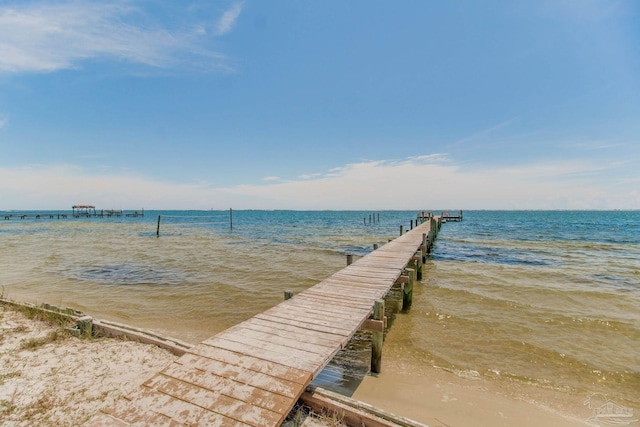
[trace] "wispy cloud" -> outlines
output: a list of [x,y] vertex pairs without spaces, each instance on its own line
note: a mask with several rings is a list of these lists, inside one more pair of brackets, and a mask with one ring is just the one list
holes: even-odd
[[42,2],[14,3],[0,7],[0,73],[47,72],[77,68],[86,60],[112,60],[159,68],[169,68],[190,63],[209,69],[228,69],[224,55],[207,47],[205,35],[196,28],[191,30],[172,30],[133,6],[131,2],[117,1],[95,2],[64,1],[52,3]]
[[263,178],[263,181],[276,181],[280,179],[279,177],[275,176],[268,176]]
[[5,117],[0,116],[0,129],[7,125],[8,121],[9,120]]
[[185,208],[204,209],[216,208],[297,209],[427,209],[450,208],[477,209],[640,209],[640,201],[634,164],[604,168],[596,161],[578,160],[524,164],[495,168],[470,168],[451,160],[447,162],[424,162],[410,159],[395,161],[367,161],[344,165],[313,178],[226,187],[214,187],[205,183],[185,184],[158,181],[137,175],[98,173],[74,166],[28,166],[17,168],[0,168],[0,209],[59,209],[85,199],[98,206],[154,208],[159,209]]
[[232,29],[237,19],[241,13],[243,8],[243,2],[234,2],[229,9],[225,11],[225,12],[218,21],[215,29],[216,35],[220,36],[229,33]]
[[500,129],[510,125],[517,119],[515,118],[508,120],[486,129],[481,130],[467,137],[458,140],[448,145],[450,147],[477,140],[479,140],[495,132]]

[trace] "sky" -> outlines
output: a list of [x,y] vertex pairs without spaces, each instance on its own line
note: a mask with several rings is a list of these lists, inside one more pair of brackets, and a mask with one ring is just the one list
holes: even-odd
[[564,209],[640,209],[640,2],[634,0],[430,1],[321,1],[196,0],[0,1],[0,210],[70,209],[73,204],[91,204],[100,209]]

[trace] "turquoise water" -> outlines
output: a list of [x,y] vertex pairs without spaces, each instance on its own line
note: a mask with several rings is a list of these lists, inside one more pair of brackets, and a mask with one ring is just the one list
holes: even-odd
[[[394,350],[410,354],[415,363],[500,381],[564,391],[582,397],[598,392],[632,407],[640,408],[640,212],[614,211],[468,211],[462,223],[444,223],[421,285],[415,288],[413,306],[408,314],[397,314],[393,331],[403,339],[393,339]],[[366,255],[374,243],[381,244],[398,235],[400,225],[408,228],[415,211],[379,211],[380,222],[369,224],[369,212],[233,211],[233,229],[229,229],[229,211],[146,211],[144,217],[124,218],[13,219],[0,221],[0,282],[6,295],[15,299],[71,306],[103,318],[130,323],[194,343],[281,302],[284,290],[302,291],[345,266],[345,254]],[[367,339],[359,336],[348,351],[341,354],[323,377],[328,381],[349,382],[349,365],[366,370]],[[160,238],[156,238],[157,215],[161,215]]]

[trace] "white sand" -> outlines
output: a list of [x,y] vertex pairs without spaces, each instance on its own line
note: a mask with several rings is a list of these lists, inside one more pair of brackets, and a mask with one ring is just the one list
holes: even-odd
[[33,338],[42,338],[59,329],[40,321],[29,320],[23,314],[8,307],[0,305],[0,418],[3,426],[77,426],[101,410],[111,405],[118,397],[129,392],[175,359],[174,355],[155,346],[114,339],[82,339],[62,334],[62,339],[30,350],[21,348],[24,342]]

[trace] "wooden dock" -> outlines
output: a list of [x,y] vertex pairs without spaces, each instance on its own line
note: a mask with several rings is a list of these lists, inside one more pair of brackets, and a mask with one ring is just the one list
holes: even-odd
[[440,217],[442,221],[447,222],[458,222],[463,220],[463,214],[462,210],[458,210],[460,211],[452,213],[448,212],[442,212],[441,216]]
[[410,307],[413,282],[420,275],[426,254],[430,251],[440,225],[440,217],[424,216],[424,220],[414,228],[349,265],[318,284],[251,318],[192,347],[185,354],[105,412],[87,422],[88,426],[141,425],[167,426],[188,425],[276,427],[281,424],[308,385],[349,341],[359,328],[372,330],[372,370],[379,370],[384,328],[384,297],[395,283],[403,287],[403,307]]

